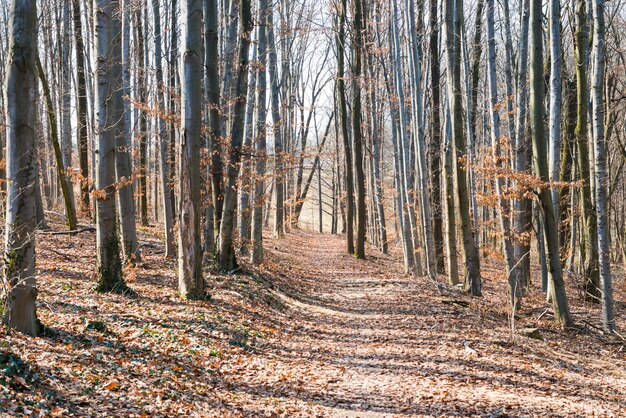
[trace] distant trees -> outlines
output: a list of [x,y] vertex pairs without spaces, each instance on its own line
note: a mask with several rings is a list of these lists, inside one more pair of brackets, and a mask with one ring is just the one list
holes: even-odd
[[[623,16],[622,7],[597,0],[575,0],[571,25],[562,24],[567,9],[558,1],[494,1],[334,0],[329,4],[310,1],[124,0],[41,0],[37,27],[30,27],[32,1],[15,1],[16,18],[2,27],[27,34],[0,52],[2,73],[7,75],[2,96],[0,110],[6,117],[7,257],[19,249],[29,261],[33,224],[19,199],[34,200],[35,225],[62,211],[71,235],[85,222],[94,222],[97,229],[97,290],[127,292],[123,269],[126,262],[141,266],[141,234],[156,226],[163,240],[165,258],[177,253],[180,297],[204,299],[207,273],[230,273],[263,263],[266,231],[281,239],[298,227],[345,234],[346,253],[361,259],[376,248],[386,254],[400,247],[406,272],[460,285],[475,297],[482,294],[481,263],[497,264],[508,279],[510,310],[520,309],[531,283],[531,265],[541,266],[557,320],[565,327],[573,324],[565,288],[580,287],[587,302],[602,302],[604,328],[614,329],[611,264],[626,262],[625,170],[626,142],[620,120],[626,112],[621,72],[625,57],[613,46],[625,34],[622,27],[604,15]],[[30,72],[40,78],[42,102],[26,103],[27,93],[36,88]],[[27,143],[19,124],[21,117],[40,140]],[[13,289],[31,281],[5,276]],[[15,277],[26,277],[27,262],[16,270]],[[0,19],[10,15],[4,1]],[[33,295],[23,306],[35,309]]]

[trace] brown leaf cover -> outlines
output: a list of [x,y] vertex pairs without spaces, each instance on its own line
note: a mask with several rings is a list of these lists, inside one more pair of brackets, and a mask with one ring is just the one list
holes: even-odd
[[[221,276],[206,274],[211,297],[208,301],[183,302],[176,297],[176,261],[165,261],[155,230],[143,229],[143,265],[128,272],[129,284],[139,295],[135,298],[92,292],[95,263],[94,235],[90,233],[75,236],[47,235],[38,243],[39,317],[48,329],[43,337],[32,339],[2,330],[0,350],[12,352],[28,365],[29,372],[11,378],[14,384],[0,385],[0,413],[10,416],[120,416],[128,417],[327,416],[626,416],[626,363],[624,343],[597,333],[599,308],[584,304],[572,286],[569,290],[575,319],[585,326],[563,332],[555,327],[543,295],[534,286],[517,315],[514,327],[534,333],[512,331],[501,261],[484,261],[484,298],[473,298],[445,285],[402,274],[399,257],[381,255],[371,248],[364,262],[345,254],[342,237],[295,232],[283,240],[266,240],[267,262],[259,270],[247,267],[241,275]],[[615,278],[618,329],[626,329],[624,306],[625,284],[622,275]]]

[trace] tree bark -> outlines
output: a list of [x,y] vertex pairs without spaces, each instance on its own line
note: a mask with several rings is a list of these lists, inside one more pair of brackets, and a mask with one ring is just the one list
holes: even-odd
[[542,14],[542,5],[541,0],[531,0],[530,14],[531,44],[530,57],[531,61],[530,74],[530,119],[532,135],[533,155],[535,173],[543,183],[539,194],[547,256],[553,306],[555,317],[560,324],[565,327],[571,326],[573,322],[570,313],[564,285],[560,255],[557,219],[554,210],[549,183],[550,177],[547,158],[547,148],[544,121],[544,102],[545,91],[543,67]]
[[161,190],[161,202],[162,206],[165,237],[165,257],[168,258],[174,257],[175,248],[173,228],[173,212],[171,204],[170,187],[169,179],[170,181],[168,158],[167,124],[164,114],[166,111],[164,92],[165,86],[163,78],[162,59],[162,41],[160,15],[160,0],[152,0],[152,4],[154,21],[155,66],[156,72],[158,111],[157,115],[159,132],[158,138],[159,160],[159,171]]
[[35,144],[36,97],[37,79],[35,64],[37,37],[37,12],[35,0],[12,1],[10,29],[11,33],[8,56],[6,93],[7,197],[6,221],[5,225],[4,278],[10,287],[3,302],[6,306],[2,322],[9,327],[28,335],[37,336],[41,329],[36,313],[36,300],[37,294],[35,256],[35,237],[36,223],[35,202],[37,171]]
[[604,0],[593,0],[593,17],[594,21],[593,44],[593,55],[594,59],[593,80],[591,88],[592,102],[593,135],[595,164],[595,191],[598,233],[597,237],[602,303],[602,319],[605,330],[611,333],[615,331],[615,324],[612,282],[610,266],[610,254],[608,208],[606,186],[608,178],[603,105],[605,104],[603,98],[605,76],[604,72],[605,58],[605,33]]
[[452,135],[456,151],[456,160],[454,168],[459,204],[459,210],[461,223],[462,239],[465,260],[465,287],[475,296],[480,296],[482,292],[479,251],[476,244],[470,215],[468,187],[467,182],[467,148],[465,135],[463,127],[463,115],[460,66],[461,39],[461,28],[463,15],[462,0],[445,0],[445,22],[448,89],[451,102],[451,113]]
[[235,211],[237,202],[238,176],[244,130],[246,99],[245,93],[248,82],[249,49],[251,41],[252,21],[250,0],[241,0],[240,10],[241,16],[241,22],[240,47],[238,57],[238,74],[235,92],[236,102],[234,107],[231,128],[231,140],[229,154],[228,177],[224,193],[223,213],[220,228],[219,251],[219,268],[225,271],[231,271],[237,267],[234,242]]
[[116,110],[118,105],[117,101],[119,97],[115,90],[121,89],[121,9],[117,0],[94,0],[95,51],[96,61],[95,83],[96,87],[95,96],[96,110],[96,174],[97,246],[97,290],[101,292],[124,292],[128,290],[123,278],[119,239],[117,234],[115,189],[116,183],[115,172],[117,120]]
[[183,0],[183,44],[181,94],[181,130],[179,168],[179,194],[178,263],[179,267],[178,280],[180,296],[185,299],[204,299],[204,282],[202,267],[201,206],[200,192],[201,180],[200,172],[202,67],[202,17],[203,13],[201,0]]

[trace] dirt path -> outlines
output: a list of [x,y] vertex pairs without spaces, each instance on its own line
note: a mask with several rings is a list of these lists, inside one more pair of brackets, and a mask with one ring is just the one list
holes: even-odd
[[545,342],[519,336],[515,345],[510,343],[507,319],[487,309],[488,301],[482,300],[475,302],[463,295],[442,296],[433,285],[404,275],[397,260],[381,255],[372,255],[364,262],[344,254],[342,241],[337,237],[301,234],[290,237],[288,241],[277,243],[272,257],[274,262],[285,267],[286,279],[302,283],[288,303],[292,308],[286,322],[289,332],[264,348],[264,362],[252,364],[255,377],[242,388],[233,381],[233,390],[251,396],[255,406],[266,404],[266,411],[242,408],[241,413],[278,413],[329,416],[440,416],[444,415],[521,416],[547,415],[554,416],[625,416],[626,385],[623,356],[615,355],[616,362],[592,363],[575,347],[563,350],[561,356],[556,351],[563,342],[556,333],[545,336]]

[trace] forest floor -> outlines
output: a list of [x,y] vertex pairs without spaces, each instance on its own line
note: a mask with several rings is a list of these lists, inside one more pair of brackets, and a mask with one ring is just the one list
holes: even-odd
[[[513,332],[506,308],[506,284],[497,262],[485,263],[484,297],[475,299],[444,284],[404,275],[399,259],[368,248],[368,259],[362,262],[345,254],[342,237],[295,232],[283,240],[266,240],[266,263],[256,270],[245,266],[237,275],[207,276],[211,298],[205,301],[185,302],[176,297],[176,262],[163,260],[163,249],[153,229],[142,229],[143,264],[127,271],[128,283],[139,295],[134,298],[92,292],[95,261],[94,234],[40,236],[38,249],[39,317],[48,328],[45,335],[35,339],[0,331],[0,365],[7,376],[0,375],[0,416],[213,416],[218,417],[237,416],[486,416],[626,416],[626,349],[623,340],[604,337],[598,329],[599,307],[584,305],[574,288],[569,288],[572,311],[580,328],[560,332],[541,293],[532,289],[517,315]],[[626,330],[626,283],[622,275],[615,280],[618,329]]]

